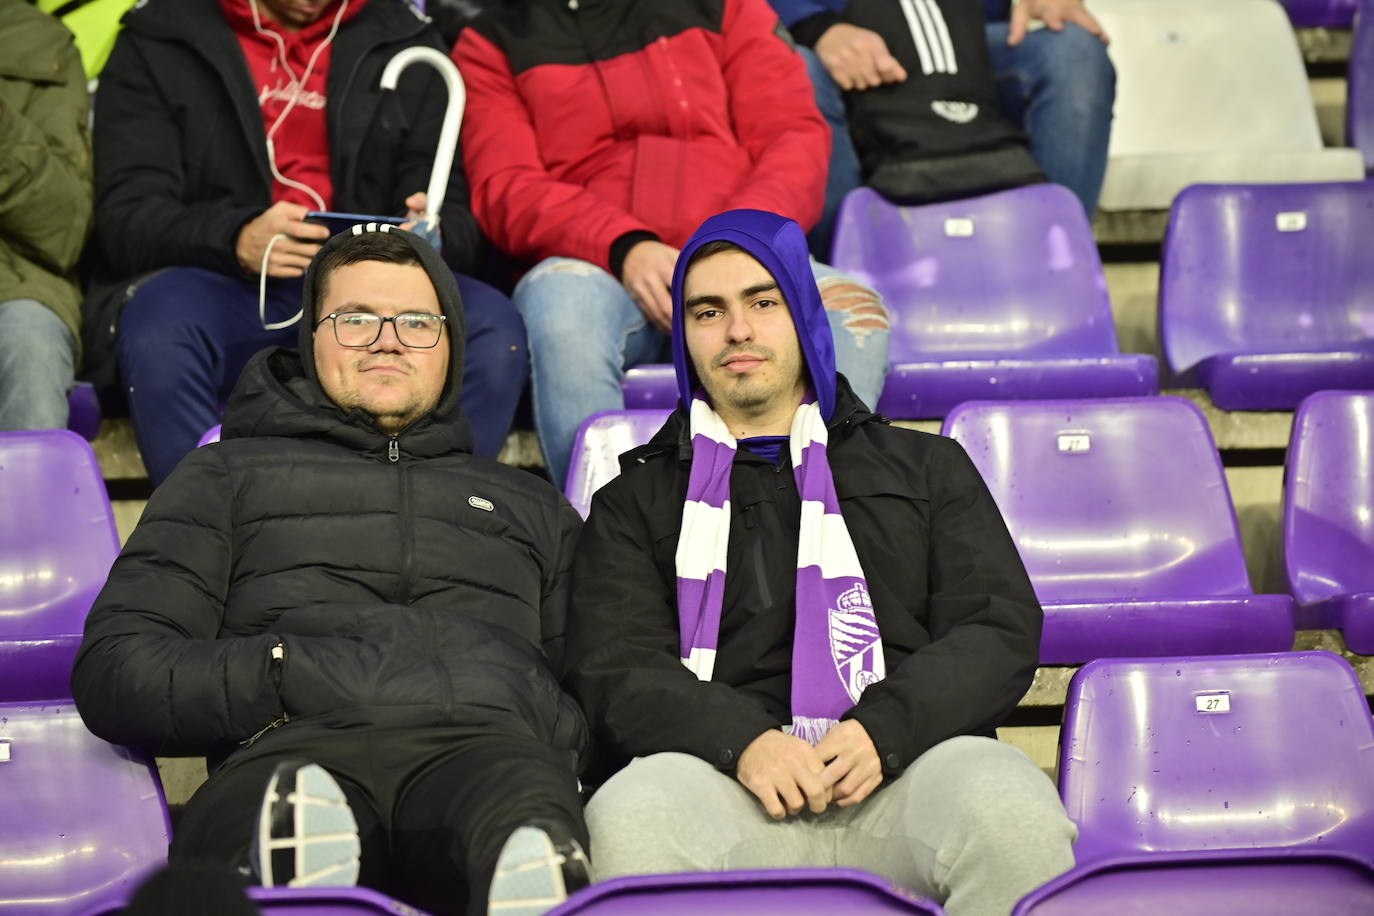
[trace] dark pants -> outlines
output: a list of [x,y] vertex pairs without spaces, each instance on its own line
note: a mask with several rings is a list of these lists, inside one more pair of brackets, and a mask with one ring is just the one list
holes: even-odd
[[345,793],[358,824],[362,850],[359,883],[436,914],[486,914],[488,886],[501,846],[517,826],[533,823],[589,846],[571,754],[529,739],[491,735],[455,736],[451,730],[349,730],[296,737],[287,729],[273,735],[270,747],[255,746],[244,760],[232,759],[214,773],[187,803],[172,842],[171,857],[233,863],[246,862],[264,790],[274,767],[285,759],[318,763],[334,776]]
[[[297,346],[297,326],[275,331],[264,330],[258,314],[258,282],[198,268],[174,268],[148,279],[127,304],[120,319],[118,339],[119,363],[138,445],[153,484],[161,483],[208,429],[220,421],[221,408],[251,355],[270,346]],[[473,427],[477,454],[495,457],[507,435],[528,374],[528,355],[523,322],[507,297],[481,281],[456,274],[465,312],[466,346],[461,404]],[[302,280],[271,280],[267,288],[266,317],[268,324],[291,318],[301,308]]]

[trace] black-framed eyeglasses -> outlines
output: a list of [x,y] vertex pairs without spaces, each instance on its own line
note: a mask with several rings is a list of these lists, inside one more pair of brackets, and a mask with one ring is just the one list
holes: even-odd
[[351,348],[369,348],[380,336],[384,323],[392,323],[399,342],[408,348],[432,348],[439,342],[447,317],[439,314],[416,312],[404,313],[393,316],[383,316],[368,312],[346,312],[327,314],[316,323],[317,328],[326,321],[332,321],[336,340],[340,346]]

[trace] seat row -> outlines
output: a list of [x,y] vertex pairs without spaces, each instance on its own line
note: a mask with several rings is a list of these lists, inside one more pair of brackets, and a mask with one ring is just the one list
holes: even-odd
[[[1061,796],[1081,831],[1075,871],[1027,897],[1018,913],[1089,912],[1124,894],[1169,904],[1187,888],[1208,906],[1182,912],[1228,912],[1217,902],[1241,881],[1256,901],[1279,901],[1291,912],[1339,912],[1333,901],[1371,899],[1371,725],[1361,686],[1345,661],[1326,653],[1094,661],[1079,671],[1068,696],[1060,765]],[[951,414],[945,430],[963,442],[1004,510],[1047,610],[1046,661],[1065,663],[1093,655],[1167,655],[1227,652],[1240,645],[1288,649],[1292,637],[1291,598],[1250,594],[1225,483],[1204,419],[1186,400],[1160,398],[965,404]],[[11,814],[0,828],[0,909],[55,913],[108,913],[165,854],[170,825],[156,770],[147,758],[91,737],[65,695],[81,622],[118,546],[98,468],[88,445],[72,433],[54,432],[0,434],[0,503],[14,510],[0,530],[0,590],[7,633],[0,643],[0,802]],[[1297,413],[1286,500],[1290,579],[1307,613],[1341,614],[1352,641],[1369,595],[1336,593],[1364,574],[1364,592],[1374,592],[1368,456],[1374,448],[1374,394],[1328,393],[1310,398]],[[567,905],[563,913],[698,912],[702,906],[742,904],[751,912],[803,912],[819,900],[843,903],[860,912],[939,912],[933,903],[910,899],[864,874],[804,871],[630,879],[597,886]],[[384,898],[366,891],[336,891],[305,900],[287,891],[254,892],[266,912],[370,913],[399,912]]]
[[[1283,533],[1288,595],[1254,594],[1224,470],[1205,417],[1191,401],[1171,396],[1077,400],[968,402],[955,407],[944,420],[943,433],[960,441],[983,476],[1005,518],[1046,614],[1040,662],[1047,665],[1077,664],[1113,655],[1153,656],[1282,651],[1292,647],[1295,629],[1340,628],[1353,651],[1374,655],[1374,487],[1369,458],[1374,452],[1374,392],[1330,392],[1310,395],[1297,410],[1286,469]],[[667,411],[631,411],[596,414],[581,429],[565,494],[585,516],[595,491],[619,473],[618,455],[646,441],[663,424]]]
[[[832,262],[881,293],[892,315],[890,371],[876,410],[899,419],[939,419],[964,400],[1132,396],[1159,393],[1161,372],[1154,356],[1120,353],[1102,263],[1086,218],[1073,195],[1057,185],[1037,185],[964,200],[917,207],[895,206],[867,187],[850,192],[839,215]],[[1158,313],[1167,387],[1203,386],[1222,410],[1289,409],[1317,390],[1374,388],[1374,265],[1364,242],[1374,235],[1374,181],[1319,184],[1189,187],[1174,201],[1162,257]],[[638,409],[670,408],[678,397],[671,364],[632,367],[623,381],[626,406]],[[72,428],[91,438],[99,427],[99,409],[90,386],[79,386],[72,394]]]
[[[1187,915],[1298,913],[1320,916],[1374,911],[1374,726],[1360,681],[1345,660],[1328,652],[1165,659],[1103,659],[1080,668],[1068,689],[1059,760],[1059,795],[1079,831],[1073,869],[1024,897],[1013,916],[1086,916],[1129,904],[1130,912],[1169,912]],[[0,801],[8,815],[0,828],[0,910],[33,914],[114,914],[146,875],[165,861],[170,824],[156,771],[146,759],[90,736],[68,700],[43,704],[0,702]],[[853,869],[807,869],[633,877],[591,886],[554,911],[558,916],[746,912],[753,914],[941,914],[939,905]],[[251,895],[266,914],[395,914],[416,912],[373,891],[357,889],[252,890]]]
[[[866,187],[850,192],[841,209],[831,262],[881,292],[892,314],[891,370],[876,410],[900,419],[943,418],[956,404],[973,399],[1104,397],[1155,394],[1160,389],[1160,371],[1153,356],[1120,353],[1102,264],[1087,221],[1071,193],[1055,185],[1037,185],[965,200],[917,207],[897,207]],[[1186,188],[1174,202],[1162,254],[1158,317],[1168,387],[1202,386],[1222,409],[1291,409],[1309,393],[1327,389],[1374,388],[1374,260],[1368,256],[1367,240],[1374,236],[1374,181],[1283,185],[1199,185]],[[624,383],[627,407],[671,408],[677,393],[670,364],[630,369]]]

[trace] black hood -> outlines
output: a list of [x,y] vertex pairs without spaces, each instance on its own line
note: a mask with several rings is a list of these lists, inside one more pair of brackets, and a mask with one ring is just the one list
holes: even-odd
[[[364,409],[344,410],[332,402],[318,382],[313,351],[315,327],[312,306],[316,284],[316,265],[350,233],[339,233],[322,247],[305,274],[302,305],[304,313],[298,327],[298,350],[280,347],[263,350],[250,360],[235,387],[224,416],[222,438],[257,436],[314,436],[332,439],[358,451],[383,453],[390,438],[376,426],[375,418]],[[386,231],[409,242],[430,279],[448,324],[447,345],[451,348],[446,381],[436,407],[398,434],[404,453],[422,457],[472,449],[472,433],[459,404],[465,352],[465,323],[460,293],[454,275],[431,245],[417,235],[389,226],[384,229],[354,226],[353,234],[363,231]]]

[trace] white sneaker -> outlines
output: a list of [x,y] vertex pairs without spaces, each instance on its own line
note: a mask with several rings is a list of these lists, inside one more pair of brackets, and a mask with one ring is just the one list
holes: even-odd
[[322,766],[297,762],[284,762],[276,767],[264,794],[251,856],[252,867],[261,886],[273,887],[354,886],[358,878],[360,846],[355,818],[338,783]]
[[492,879],[488,899],[488,916],[540,916],[565,901],[569,895],[590,884],[590,868],[588,859],[578,842],[572,838],[556,843],[545,830],[534,826],[523,826],[514,831],[502,847]]

